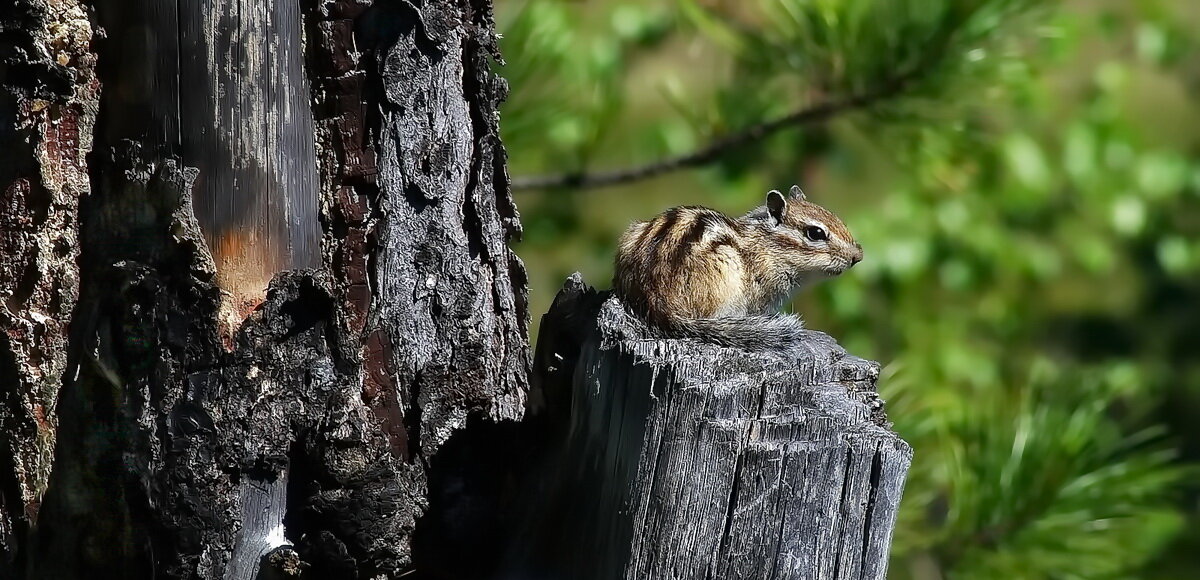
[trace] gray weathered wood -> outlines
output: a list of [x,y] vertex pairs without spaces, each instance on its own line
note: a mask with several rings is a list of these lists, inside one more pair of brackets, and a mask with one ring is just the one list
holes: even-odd
[[564,441],[544,479],[542,494],[559,515],[513,569],[543,577],[656,579],[733,578],[884,579],[892,530],[912,449],[890,429],[874,387],[879,365],[848,354],[828,335],[809,330],[803,343],[787,352],[748,352],[694,341],[652,339],[616,298],[593,292],[574,276],[565,286],[544,324],[535,365],[536,388],[531,396],[547,414],[569,406],[571,419],[559,426]]

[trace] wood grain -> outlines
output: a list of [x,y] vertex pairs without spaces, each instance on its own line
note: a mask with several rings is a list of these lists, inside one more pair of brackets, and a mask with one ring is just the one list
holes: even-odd
[[[505,244],[520,233],[498,136],[496,108],[506,89],[488,62],[497,57],[490,2],[379,3],[360,0],[285,2],[96,0],[94,17],[109,34],[97,50],[104,86],[93,151],[81,173],[93,189],[67,227],[78,227],[80,297],[72,313],[55,469],[37,529],[0,530],[15,578],[174,578],[243,579],[292,576],[300,569],[311,578],[409,578],[416,568],[413,539],[430,504],[429,480],[447,440],[464,430],[522,416],[529,363],[524,267]],[[251,231],[289,242],[290,259],[272,263],[270,251],[256,254],[273,274],[263,298],[230,322],[221,313],[229,292],[213,233]],[[321,234],[313,261],[302,257],[294,231],[269,220],[299,215]],[[22,504],[5,501],[0,510],[12,520]]]
[[617,299],[589,290],[578,277],[570,279],[544,321],[542,335],[555,341],[538,345],[534,399],[546,401],[547,412],[569,405],[570,420],[559,425],[564,442],[541,483],[554,520],[530,525],[554,530],[539,534],[537,543],[509,569],[542,577],[601,578],[779,578],[883,580],[896,512],[913,452],[890,428],[875,388],[879,364],[847,354],[829,335],[807,330],[805,342],[790,352],[750,352],[691,341],[647,339],[642,323],[629,315]]

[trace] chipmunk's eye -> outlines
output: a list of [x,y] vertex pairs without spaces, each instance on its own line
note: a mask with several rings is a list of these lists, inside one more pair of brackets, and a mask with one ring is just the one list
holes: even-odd
[[823,241],[828,239],[827,234],[821,227],[815,226],[808,226],[803,230],[806,237],[813,241]]

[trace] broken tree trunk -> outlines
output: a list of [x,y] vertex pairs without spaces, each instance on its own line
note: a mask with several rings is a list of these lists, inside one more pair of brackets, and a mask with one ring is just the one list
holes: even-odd
[[506,87],[488,64],[498,57],[490,1],[274,0],[250,3],[221,0],[0,0],[0,347],[0,578],[493,578],[513,571],[523,578],[881,577],[908,451],[887,429],[873,397],[874,366],[846,354],[821,333],[787,356],[638,338],[637,323],[575,281],[546,319],[532,416],[524,422],[529,361],[524,267],[506,245],[521,229],[509,192],[496,111]]
[[691,341],[650,339],[641,323],[629,315],[618,300],[584,287],[577,275],[569,280],[543,321],[535,364],[535,387],[531,394],[531,422],[549,418],[546,437],[563,443],[551,450],[526,502],[540,507],[525,524],[531,541],[522,544],[507,567],[508,577],[605,579],[778,578],[882,580],[911,450],[889,427],[875,388],[879,365],[847,354],[828,335],[808,330],[804,342],[785,352],[750,352]]
[[429,480],[453,463],[437,459],[446,440],[469,425],[522,417],[529,362],[524,268],[506,244],[520,229],[508,191],[496,110],[505,88],[488,63],[498,56],[490,1],[372,2],[368,0],[307,0],[300,2],[3,0],[0,45],[3,96],[0,102],[0,252],[0,424],[6,446],[0,456],[0,578],[256,578],[270,571],[321,579],[399,577],[417,569],[413,538],[430,506]]

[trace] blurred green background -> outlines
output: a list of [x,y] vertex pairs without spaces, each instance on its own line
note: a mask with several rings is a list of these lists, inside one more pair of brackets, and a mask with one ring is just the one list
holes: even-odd
[[722,136],[814,105],[885,93],[867,106],[847,106],[826,123],[800,125],[726,152],[710,164],[616,187],[521,189],[516,194],[526,233],[515,249],[528,265],[535,325],[566,276],[578,269],[593,286],[609,287],[614,241],[628,224],[675,205],[700,204],[738,215],[761,203],[765,190],[800,184],[812,200],[840,214],[865,248],[866,260],[845,275],[798,296],[791,308],[858,354],[884,363],[880,388],[895,428],[916,450],[894,542],[891,578],[1200,578],[1200,506],[1196,462],[1200,457],[1200,36],[1200,2],[1192,0],[715,0],[589,1],[497,0],[506,76],[512,89],[500,121],[514,179],[635,167],[694,150]]

